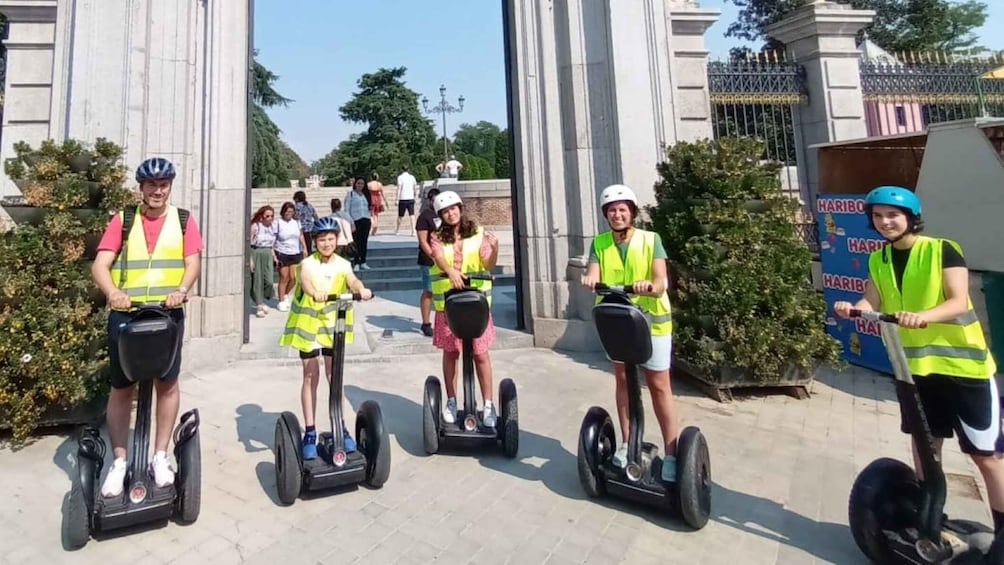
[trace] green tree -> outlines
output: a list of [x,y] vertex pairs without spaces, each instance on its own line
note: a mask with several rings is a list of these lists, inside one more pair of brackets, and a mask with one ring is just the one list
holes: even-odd
[[[863,30],[871,40],[889,52],[958,51],[976,47],[977,40],[974,31],[983,25],[987,17],[987,4],[979,0],[956,2],[948,0],[835,0],[839,3],[852,5],[854,8],[876,10],[875,21]],[[737,18],[727,30],[725,35],[751,41],[765,40],[767,26],[784,18],[787,14],[805,4],[807,0],[727,0],[740,8]]]
[[303,177],[302,171],[307,168],[300,157],[284,142],[280,139],[281,130],[271,119],[264,108],[287,107],[293,101],[278,93],[272,85],[279,77],[255,60],[250,88],[253,103],[251,136],[252,150],[252,187],[286,186],[290,179]]
[[460,180],[481,180],[497,178],[492,162],[480,156],[457,152],[457,157],[463,165],[460,175]]
[[466,123],[461,124],[454,136],[454,145],[457,151],[482,158],[490,163],[494,163],[497,139],[501,131],[499,127],[489,122],[483,120],[474,125]]
[[495,145],[495,153],[493,157],[494,167],[496,178],[507,179],[511,177],[510,146],[510,142],[508,128],[499,132]]

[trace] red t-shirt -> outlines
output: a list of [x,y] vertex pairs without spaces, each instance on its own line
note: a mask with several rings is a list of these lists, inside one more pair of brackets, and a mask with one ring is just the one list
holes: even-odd
[[[108,224],[97,248],[98,251],[110,251],[117,254],[122,250],[122,220],[117,213]],[[184,256],[188,256],[200,252],[204,249],[204,244],[198,227],[191,214],[188,219],[184,237]],[[142,214],[137,216],[137,220],[141,217],[149,254],[153,253],[156,243],[168,214],[164,214],[158,218],[151,219]]]

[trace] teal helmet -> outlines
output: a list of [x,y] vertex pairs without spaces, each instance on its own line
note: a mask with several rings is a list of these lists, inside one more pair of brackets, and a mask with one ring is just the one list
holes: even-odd
[[912,191],[906,188],[898,186],[880,186],[869,192],[865,199],[865,211],[868,217],[869,226],[878,232],[873,223],[872,214],[873,206],[882,205],[896,207],[907,213],[909,220],[908,232],[917,233],[922,229],[921,217],[922,205],[918,196]]

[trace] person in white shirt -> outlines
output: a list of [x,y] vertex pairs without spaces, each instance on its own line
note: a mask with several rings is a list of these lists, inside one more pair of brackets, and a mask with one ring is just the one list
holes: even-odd
[[402,166],[402,172],[397,178],[398,215],[396,224],[395,233],[400,232],[400,224],[407,211],[408,214],[409,235],[414,237],[414,225],[415,205],[417,185],[417,180],[408,170],[408,166]]
[[455,155],[451,155],[449,160],[445,165],[446,170],[450,178],[458,178],[460,173],[463,169],[463,165],[456,159]]

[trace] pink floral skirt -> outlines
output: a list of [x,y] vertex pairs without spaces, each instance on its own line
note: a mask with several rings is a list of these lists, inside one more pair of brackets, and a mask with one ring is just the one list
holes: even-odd
[[[462,342],[452,334],[447,322],[445,312],[435,312],[434,327],[433,345],[445,352],[456,353],[462,352]],[[495,340],[496,334],[493,319],[490,315],[485,332],[478,338],[474,340],[474,354],[477,355],[487,352]]]

